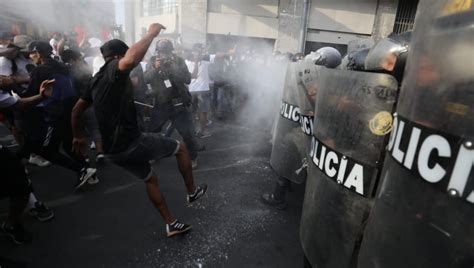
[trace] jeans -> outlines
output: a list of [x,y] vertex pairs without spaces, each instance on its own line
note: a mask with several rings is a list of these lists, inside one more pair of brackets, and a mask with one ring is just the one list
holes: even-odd
[[170,120],[172,124],[176,129],[183,139],[185,144],[186,144],[191,158],[193,160],[197,159],[198,143],[194,134],[195,132],[195,127],[193,121],[192,115],[189,107],[184,107],[178,111],[166,106],[154,107],[151,121],[148,127],[148,132],[160,132],[167,121]]

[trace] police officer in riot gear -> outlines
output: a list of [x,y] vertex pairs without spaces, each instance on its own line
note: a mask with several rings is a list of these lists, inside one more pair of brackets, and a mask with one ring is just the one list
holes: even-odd
[[192,116],[190,109],[191,97],[187,86],[191,81],[191,76],[183,59],[173,54],[173,46],[170,40],[162,39],[157,42],[156,47],[156,56],[151,69],[145,71],[145,82],[151,86],[153,96],[155,100],[155,105],[149,128],[149,132],[158,132],[169,119],[182,137],[188,148],[194,169],[197,167],[197,152],[199,148],[198,144],[194,135],[195,128],[192,120]]
[[342,59],[340,52],[336,49],[332,47],[323,47],[311,53],[305,57],[305,59],[314,61],[315,64],[318,65],[324,66],[328,68],[334,68],[338,67],[341,63]]
[[[271,164],[275,170],[279,175],[274,189],[272,193],[266,193],[261,196],[262,202],[277,209],[281,210],[285,209],[287,205],[286,200],[286,194],[291,186],[291,182],[301,183],[301,177],[306,177],[302,171],[306,168],[306,158],[299,154],[296,144],[288,141],[292,138],[286,137],[273,141],[279,143],[272,151],[272,155]],[[342,58],[340,52],[336,49],[332,47],[323,47],[305,57],[305,61],[296,66],[298,70],[302,68],[306,70],[308,62],[312,62],[316,65],[323,66],[330,69],[336,68],[341,64]],[[293,110],[298,109],[299,117],[301,121],[298,124],[304,125],[305,120],[312,121],[317,88],[310,84],[306,84],[303,88],[291,88],[292,86],[284,89],[292,92],[290,94],[300,94],[305,96],[306,104],[309,100],[309,107],[304,107],[301,101]],[[292,167],[295,161],[300,168],[289,174],[281,171]],[[304,133],[307,135],[312,135],[312,127],[311,125],[309,133]],[[288,129],[285,129],[289,133],[282,134],[290,136]],[[298,126],[298,134],[301,131]],[[307,126],[300,126],[303,129]],[[310,110],[308,114],[306,108]],[[302,89],[305,93],[300,92]],[[296,137],[295,139],[299,141]]]
[[393,33],[389,36],[381,40],[371,48],[366,56],[364,69],[367,71],[371,71],[391,74],[396,78],[400,85],[402,80],[408,53],[410,47],[411,31],[398,34]]

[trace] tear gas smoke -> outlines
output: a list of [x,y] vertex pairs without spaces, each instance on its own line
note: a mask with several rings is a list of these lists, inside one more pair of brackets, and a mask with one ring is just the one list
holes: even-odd
[[[234,102],[237,113],[236,118],[241,122],[245,122],[247,126],[269,130],[275,116],[278,112],[279,102],[283,88],[286,66],[287,62],[275,60],[272,54],[273,50],[273,41],[262,39],[228,36],[222,36],[215,38],[210,34],[207,35],[208,45],[212,52],[222,52],[226,49],[236,46],[236,52],[233,56],[234,67],[232,75],[232,89],[237,97]],[[0,31],[9,30],[8,22],[18,20],[26,22],[19,31],[33,36],[38,39],[49,40],[52,32],[66,33],[70,39],[74,38],[79,42],[79,35],[86,36],[93,39],[88,39],[91,46],[98,47],[101,43],[95,42],[99,40],[104,41],[113,37],[123,39],[123,35],[115,33],[116,9],[113,3],[118,2],[123,4],[125,0],[8,0],[0,2],[0,14],[2,18],[2,23]],[[146,57],[142,61],[147,61],[154,51],[155,46],[153,42]],[[180,45],[180,36],[174,42]],[[123,20],[120,14],[118,19]]]
[[[95,36],[102,37],[108,33],[112,34],[117,29],[115,26],[115,11],[114,0],[5,0],[0,2],[0,31],[16,31],[25,34],[33,35],[36,38],[47,39],[52,32],[66,33],[70,38],[87,33],[89,37]],[[20,22],[26,22],[12,27],[11,23]],[[11,29],[16,27],[18,29]]]

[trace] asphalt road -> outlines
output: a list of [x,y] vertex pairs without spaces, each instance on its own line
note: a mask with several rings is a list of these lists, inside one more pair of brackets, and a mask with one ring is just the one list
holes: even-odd
[[[303,255],[298,233],[304,189],[304,185],[294,185],[288,199],[289,205],[286,211],[279,211],[260,203],[260,194],[273,188],[276,176],[269,164],[271,148],[269,133],[256,127],[247,127],[241,124],[214,123],[211,130],[212,137],[201,140],[207,149],[198,156],[199,167],[195,172],[196,183],[206,182],[209,186],[207,195],[195,204],[187,205],[185,188],[174,158],[163,159],[154,165],[160,177],[160,184],[172,213],[182,221],[193,225],[193,231],[183,236],[167,238],[163,221],[148,199],[142,182],[124,170],[110,163],[99,169],[100,184],[89,187],[79,193],[74,193],[75,174],[58,166],[43,168],[29,166],[30,173],[37,195],[53,209],[56,215],[54,220],[44,223],[39,222],[29,216],[26,217],[26,226],[33,234],[33,242],[28,245],[14,245],[7,236],[0,236],[0,267],[217,267],[303,267]],[[5,220],[8,204],[7,200],[0,200],[0,220]]]

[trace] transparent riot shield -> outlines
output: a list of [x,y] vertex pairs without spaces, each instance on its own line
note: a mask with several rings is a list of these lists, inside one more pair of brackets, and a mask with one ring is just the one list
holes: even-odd
[[367,225],[358,261],[359,267],[474,267],[474,174],[473,170],[474,156],[474,1],[452,0],[422,0],[419,5],[413,35],[412,48],[409,55],[393,130],[391,134],[378,192]]
[[[276,123],[273,140],[273,144],[270,161],[272,167],[278,175],[296,183],[302,183],[306,178],[306,157],[312,131],[313,127],[313,117],[312,113],[314,104],[309,103],[309,99],[299,97],[305,94],[306,90],[303,83],[301,82],[303,70],[308,69],[314,70],[317,66],[309,62],[301,62],[299,63],[292,63],[288,65],[280,110]],[[301,110],[301,105],[304,109],[302,114]]]
[[338,70],[327,70],[319,78],[314,121],[314,131],[309,158],[308,174],[300,230],[300,236],[304,253],[313,267],[347,267],[354,262],[354,255],[357,251],[370,208],[374,190],[376,186],[379,166],[388,134],[392,128],[392,117],[398,86],[396,81],[391,75]]

